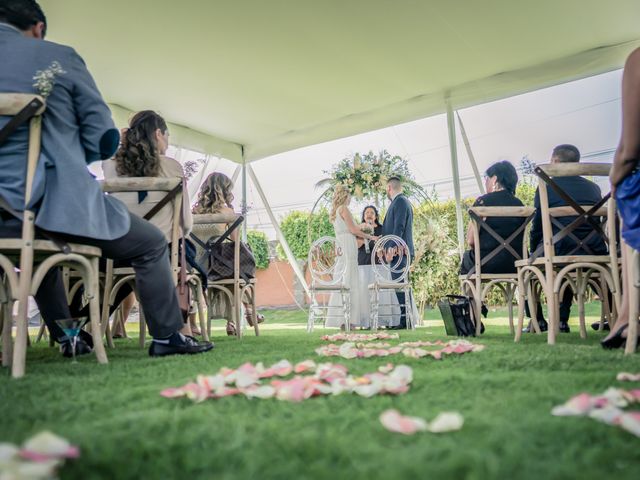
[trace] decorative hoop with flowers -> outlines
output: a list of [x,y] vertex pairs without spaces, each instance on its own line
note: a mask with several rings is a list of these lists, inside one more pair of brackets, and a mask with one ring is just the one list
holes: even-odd
[[358,200],[366,198],[371,199],[378,208],[386,198],[386,188],[387,180],[393,176],[400,178],[403,182],[405,195],[409,197],[420,197],[424,199],[428,199],[427,193],[414,179],[409,169],[407,160],[397,155],[392,155],[385,150],[375,154],[371,151],[365,154],[356,153],[343,159],[330,170],[323,172],[330,176],[318,182],[315,187],[325,188],[320,197],[316,202],[313,209],[324,199],[330,198],[336,185],[342,185],[348,189],[352,196]]
[[[318,205],[330,203],[335,189],[338,185],[344,186],[356,200],[360,201],[367,198],[379,208],[386,200],[386,190],[387,182],[390,177],[397,177],[402,180],[406,197],[422,200],[429,200],[428,194],[414,179],[409,169],[407,160],[397,155],[391,155],[385,149],[376,154],[371,151],[365,154],[356,153],[343,159],[330,170],[323,172],[330,175],[316,184],[316,188],[324,189],[313,207],[311,219]],[[307,235],[310,236],[310,228]]]

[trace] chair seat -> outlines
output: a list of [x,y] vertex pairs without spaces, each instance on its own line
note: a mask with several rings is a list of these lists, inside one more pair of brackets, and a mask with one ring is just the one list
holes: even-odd
[[[222,285],[224,286],[229,285],[233,285],[234,283],[234,279],[224,279],[220,280],[212,281],[207,281],[207,285]],[[246,281],[240,277],[239,281],[239,285],[243,285],[242,286],[246,285]],[[255,285],[256,283],[256,279],[255,278],[249,280],[249,284],[251,285]]]
[[[98,257],[102,257],[101,248],[73,243],[68,243],[72,253],[78,254],[83,256]],[[35,240],[33,243],[34,250],[37,254],[39,252],[56,253],[65,253],[60,251],[60,249],[54,242],[46,240]],[[16,253],[20,251],[23,243],[21,239],[0,239],[0,252],[7,252]]]
[[401,283],[385,282],[381,282],[379,283],[375,283],[369,284],[368,288],[371,289],[376,289],[374,288],[383,289],[395,289],[406,288],[410,287],[410,283]]
[[[574,255],[572,256],[557,256],[553,257],[552,262],[553,265],[565,265],[573,263],[587,263],[610,264],[611,260],[610,255]],[[522,267],[530,265],[529,260],[519,260],[515,262],[515,267]],[[545,264],[545,257],[539,257],[531,264],[536,266]]]
[[133,268],[129,267],[122,267],[120,268],[114,268],[113,271],[113,275],[122,276],[129,275],[133,275],[135,274],[135,270]]
[[[481,280],[517,280],[517,273],[511,273],[507,274],[481,274],[480,277]],[[467,280],[467,275],[459,275],[459,280]],[[468,277],[469,280],[478,278],[476,274],[472,274],[472,275]]]

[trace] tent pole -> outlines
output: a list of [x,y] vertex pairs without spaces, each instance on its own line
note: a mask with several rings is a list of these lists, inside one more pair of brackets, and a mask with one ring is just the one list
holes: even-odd
[[460,185],[460,180],[458,164],[455,124],[455,120],[453,116],[453,112],[450,100],[447,95],[445,98],[450,152],[450,156],[452,169],[453,183],[456,205],[457,232],[459,253],[461,259],[464,251],[464,234],[463,227],[462,204]]
[[[242,215],[246,220],[248,211],[247,202],[247,179],[246,174],[247,166],[246,159],[242,165],[242,171],[241,169],[242,177],[242,198],[241,207]],[[247,223],[245,220],[242,231],[242,236],[243,242],[247,242],[248,231],[247,230]]]
[[238,165],[234,171],[234,172],[231,178],[233,184],[235,185],[236,182],[239,175],[241,171],[242,166],[240,165]]
[[293,254],[287,241],[283,234],[272,210],[269,204],[255,173],[250,165],[246,166],[248,174],[256,189],[261,199],[268,214],[272,224],[276,232],[277,237],[295,273],[302,285],[306,293],[310,296],[310,291],[303,273],[296,259]]
[[476,179],[480,193],[483,195],[486,193],[477,165],[475,158],[471,149],[469,141],[466,132],[465,128],[458,111],[456,110],[456,114],[460,128],[461,134],[466,150],[466,151]]

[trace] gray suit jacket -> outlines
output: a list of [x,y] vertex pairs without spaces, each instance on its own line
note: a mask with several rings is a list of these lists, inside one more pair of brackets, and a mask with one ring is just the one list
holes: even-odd
[[412,229],[413,223],[413,212],[412,207],[408,199],[402,194],[398,194],[391,203],[385,216],[383,227],[383,235],[395,235],[403,239],[408,246],[412,260],[414,257],[414,249]]
[[[112,156],[118,144],[119,134],[113,123],[111,115],[82,59],[72,48],[45,41],[25,37],[12,26],[0,22],[0,93],[40,93],[33,85],[36,72],[47,70],[56,60],[65,72],[57,77],[53,89],[47,99],[47,108],[43,116],[41,154],[34,181],[32,202],[28,206],[36,211],[36,226],[51,231],[98,239],[109,240],[121,237],[128,232],[130,225],[129,215],[125,206],[114,198],[104,195],[99,185],[86,168],[89,163]],[[25,177],[28,139],[28,127],[23,125],[0,148],[0,200],[14,212],[22,212],[24,208]],[[9,117],[0,117],[0,129],[8,122]]]

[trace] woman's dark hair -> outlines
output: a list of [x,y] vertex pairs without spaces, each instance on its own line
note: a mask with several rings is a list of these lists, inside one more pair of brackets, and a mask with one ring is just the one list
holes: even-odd
[[376,226],[382,226],[379,222],[379,213],[377,209],[374,205],[368,205],[363,209],[362,213],[361,222],[365,224],[365,214],[368,209],[372,209],[375,213],[375,222]]
[[0,22],[7,23],[23,31],[28,29],[39,22],[43,22],[45,26],[43,32],[43,36],[46,32],[46,18],[41,8],[35,0],[3,0],[0,3]]
[[515,195],[518,179],[517,171],[511,163],[505,160],[491,165],[486,171],[486,176],[491,177],[496,176],[498,183],[506,190]]
[[153,111],[148,110],[139,112],[131,119],[129,127],[122,136],[120,146],[115,155],[116,169],[118,175],[129,177],[153,177],[158,176],[160,159],[157,146],[155,134],[158,128],[164,134],[167,130],[167,125],[164,119]]

